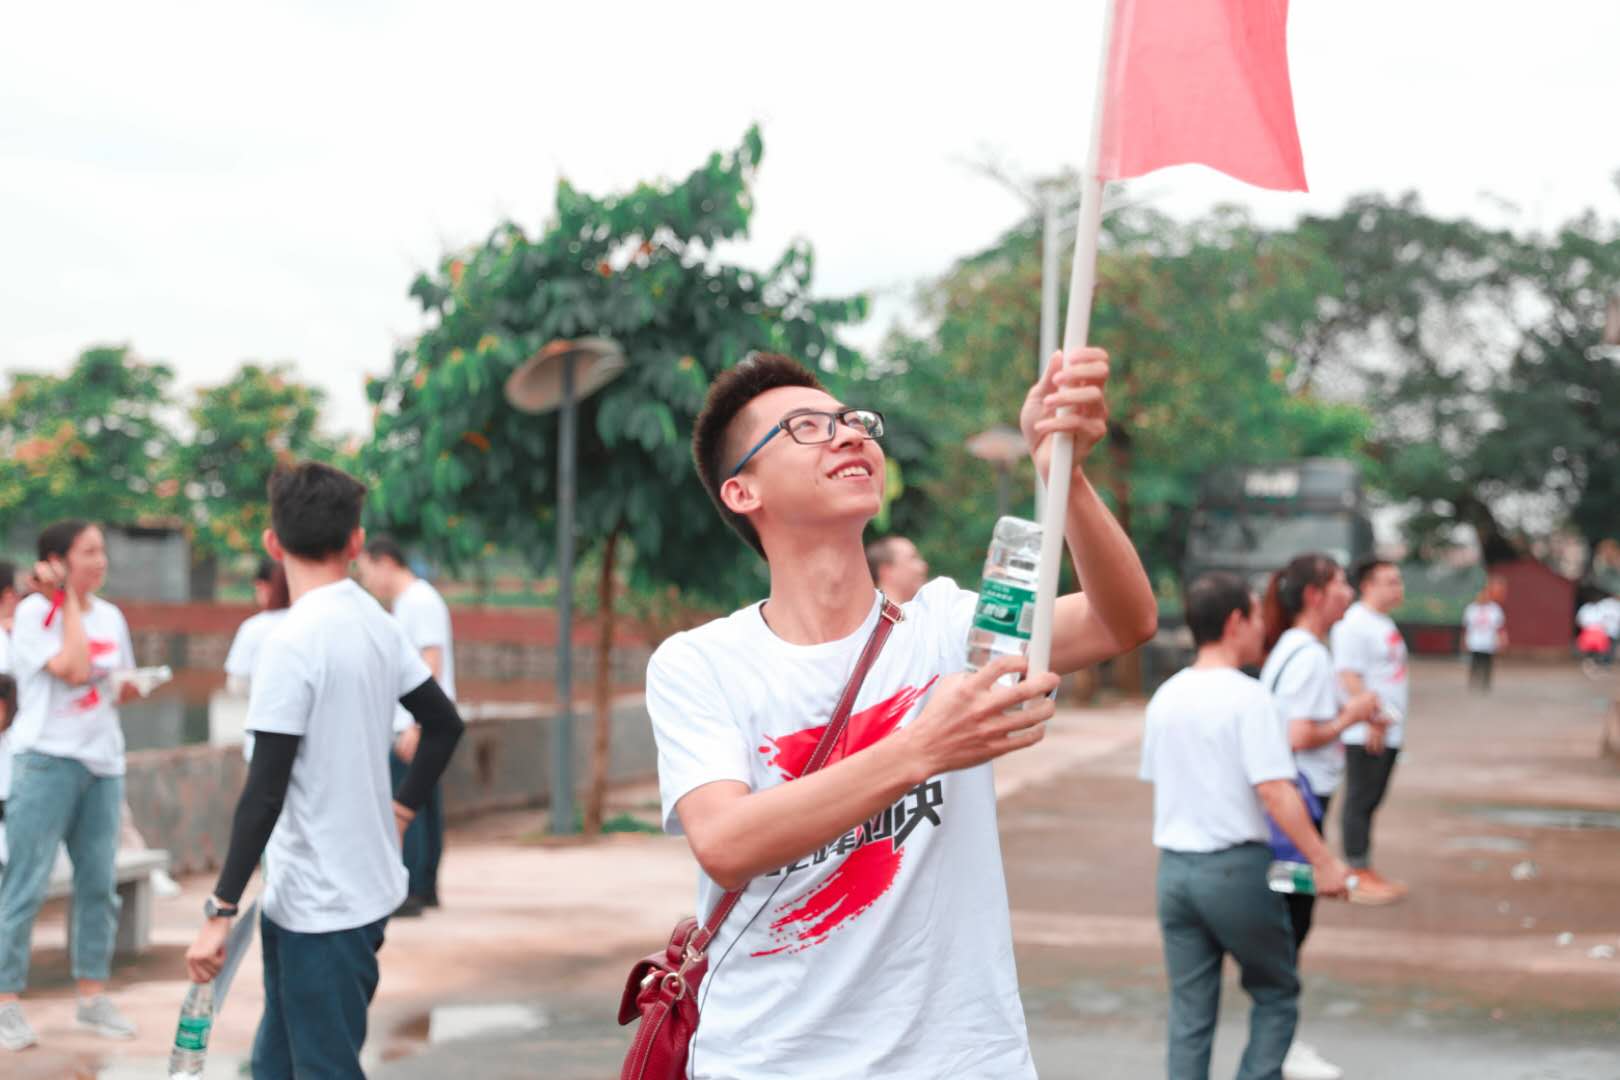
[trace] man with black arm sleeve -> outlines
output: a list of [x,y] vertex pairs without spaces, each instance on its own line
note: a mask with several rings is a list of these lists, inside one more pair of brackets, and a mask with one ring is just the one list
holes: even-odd
[[[445,769],[464,727],[459,715],[395,620],[348,576],[348,567],[365,543],[359,519],[366,487],[341,471],[315,462],[278,470],[268,482],[273,526],[264,535],[266,551],[285,565],[293,606],[263,644],[251,690],[247,727],[257,736],[254,757],[234,818],[230,845],[200,933],[186,955],[193,981],[210,982],[222,967],[227,933],[254,868],[267,855],[261,924],[266,1004],[252,1052],[252,1075],[259,1080],[301,1076],[362,1077],[360,1057],[387,919],[407,895],[400,838]],[[391,790],[388,762],[396,701],[409,711],[421,730],[420,746],[396,793]]]

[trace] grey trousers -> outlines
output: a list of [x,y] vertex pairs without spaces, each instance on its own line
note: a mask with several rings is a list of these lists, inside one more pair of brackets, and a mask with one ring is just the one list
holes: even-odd
[[1230,953],[1240,966],[1242,986],[1253,1002],[1249,1038],[1237,1075],[1238,1080],[1280,1080],[1282,1064],[1297,1025],[1299,991],[1295,947],[1284,897],[1269,890],[1265,876],[1272,857],[1266,844],[1251,843],[1208,854],[1161,851],[1157,879],[1157,904],[1171,993],[1168,1060],[1168,1080],[1207,1080],[1218,1013],[1224,956]]

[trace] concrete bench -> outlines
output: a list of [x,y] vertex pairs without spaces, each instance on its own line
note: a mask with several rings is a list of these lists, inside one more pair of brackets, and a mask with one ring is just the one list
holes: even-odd
[[[153,896],[151,874],[157,870],[166,870],[170,861],[167,850],[119,850],[116,861],[116,885],[121,904],[115,942],[115,956],[135,956],[145,952],[150,944]],[[70,942],[73,922],[71,912],[72,883],[71,870],[60,864],[50,879],[46,899],[69,898],[69,910],[66,923]]]

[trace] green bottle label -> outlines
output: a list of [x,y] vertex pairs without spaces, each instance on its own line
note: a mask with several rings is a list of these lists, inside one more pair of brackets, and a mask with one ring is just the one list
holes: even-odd
[[1031,636],[1035,607],[1033,590],[995,580],[984,580],[981,584],[979,599],[972,624],[978,629],[1027,641]]
[[175,1046],[180,1049],[190,1051],[201,1051],[206,1049],[211,1026],[211,1018],[202,1017],[190,1018],[184,1017],[180,1019],[175,1039]]
[[1296,864],[1293,870],[1294,893],[1304,895],[1315,895],[1313,868],[1308,864]]

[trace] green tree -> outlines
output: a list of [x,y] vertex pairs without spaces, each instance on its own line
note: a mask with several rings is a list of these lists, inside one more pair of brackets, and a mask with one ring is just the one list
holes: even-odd
[[538,571],[552,566],[555,529],[557,417],[518,414],[502,399],[503,382],[518,365],[551,340],[601,334],[618,342],[628,359],[624,375],[580,406],[577,526],[581,548],[599,552],[602,640],[598,650],[598,736],[605,732],[606,677],[620,541],[630,543],[629,578],[645,587],[676,585],[688,595],[728,603],[763,588],[763,567],[718,518],[693,473],[689,451],[691,428],[712,377],[755,349],[783,351],[817,365],[834,382],[855,372],[859,359],[833,337],[837,327],[865,316],[864,299],[818,300],[810,296],[814,259],[809,245],[796,242],[764,271],[731,264],[722,257],[721,245],[746,235],[753,209],[751,182],[763,150],[758,130],[750,130],[736,149],[715,154],[683,180],[644,183],[623,194],[595,197],[560,182],[552,218],[537,235],[504,222],[482,244],[446,259],[411,287],[429,324],[410,347],[398,351],[392,372],[368,386],[377,408],[374,438],[361,454],[362,468],[376,478],[370,518],[454,564],[467,562],[494,544],[526,553]]
[[1514,271],[1522,280],[1534,283],[1533,298],[1520,299],[1521,337],[1506,371],[1492,390],[1493,406],[1501,423],[1481,440],[1484,461],[1521,491],[1546,491],[1556,495],[1568,521],[1587,542],[1585,571],[1589,574],[1597,547],[1606,539],[1620,539],[1620,349],[1600,343],[1612,304],[1620,303],[1620,224],[1588,212],[1563,226],[1556,234],[1527,241]]
[[264,365],[248,362],[223,384],[198,390],[188,413],[193,435],[174,452],[170,479],[186,499],[197,552],[221,556],[253,554],[260,550],[260,534],[270,524],[265,489],[268,476],[278,463],[300,459],[333,460],[336,450],[320,429],[324,392],[297,380],[289,364]]
[[[1318,296],[1334,287],[1335,272],[1319,251],[1289,234],[1261,230],[1236,211],[1222,210],[1183,225],[1142,209],[1110,214],[1103,239],[1092,338],[1112,355],[1110,432],[1093,457],[1092,476],[1128,528],[1158,581],[1174,580],[1182,560],[1185,524],[1200,475],[1215,464],[1356,453],[1368,419],[1358,407],[1327,402],[1291,383],[1296,346],[1316,316]],[[925,290],[922,303],[935,328],[926,337],[891,336],[883,362],[907,374],[894,391],[935,437],[934,463],[907,470],[907,493],[895,506],[895,528],[912,530],[926,556],[942,570],[970,580],[976,575],[993,513],[993,473],[966,453],[964,439],[992,424],[1012,424],[1034,375],[1039,315],[1039,221],[1023,221],[989,249],[966,258]],[[1028,463],[1017,473],[1021,492],[1033,489]],[[1013,509],[1032,513],[1032,493]]]
[[124,524],[176,512],[180,506],[178,489],[160,486],[155,479],[175,448],[168,397],[174,374],[167,365],[139,360],[129,346],[97,346],[82,352],[66,375],[20,373],[13,376],[9,393],[0,405],[0,512],[38,523],[70,517]]

